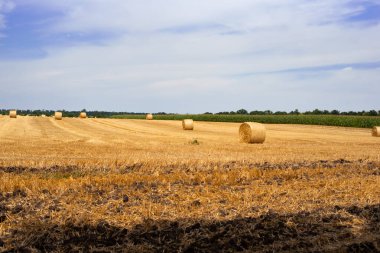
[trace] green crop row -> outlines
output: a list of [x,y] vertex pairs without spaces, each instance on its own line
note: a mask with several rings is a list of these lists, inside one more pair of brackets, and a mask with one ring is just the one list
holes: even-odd
[[[347,127],[370,128],[374,126],[380,126],[380,117],[357,116],[315,115],[224,115],[200,114],[188,115],[171,114],[169,115],[154,115],[154,120],[180,120],[188,118],[198,121],[225,122],[256,122],[272,124],[294,124],[315,125],[336,126]],[[145,119],[145,115],[116,115],[112,118],[139,119]]]

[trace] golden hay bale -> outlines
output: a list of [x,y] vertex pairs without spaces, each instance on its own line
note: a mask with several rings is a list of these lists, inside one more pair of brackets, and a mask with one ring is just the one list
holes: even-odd
[[81,112],[79,116],[82,120],[83,119],[87,118],[87,116],[86,112]]
[[41,117],[46,117],[46,115],[44,114],[42,114]]
[[194,128],[194,123],[192,119],[184,119],[182,122],[183,131],[184,130],[193,130]]
[[147,114],[146,116],[146,120],[152,120],[153,119],[153,115],[151,114]]
[[266,129],[264,125],[259,123],[251,122],[246,122],[242,124],[241,125],[239,129],[239,134],[240,140],[241,142],[250,143],[262,143],[265,141],[266,135]]
[[55,116],[54,116],[56,120],[62,120],[62,112],[55,112]]
[[378,126],[374,126],[372,130],[372,136],[379,137],[380,137],[380,127]]
[[17,118],[17,111],[15,110],[11,110],[9,113],[10,118]]

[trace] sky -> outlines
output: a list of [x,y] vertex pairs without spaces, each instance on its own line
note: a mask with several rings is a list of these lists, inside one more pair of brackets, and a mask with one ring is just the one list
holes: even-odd
[[111,111],[195,113],[228,111],[241,109],[282,111],[324,109],[345,111],[380,110],[380,0],[141,0],[0,0],[0,108],[29,109],[104,110]]

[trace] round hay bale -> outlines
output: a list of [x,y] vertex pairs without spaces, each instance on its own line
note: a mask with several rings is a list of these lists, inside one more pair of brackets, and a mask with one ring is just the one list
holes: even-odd
[[62,120],[62,112],[55,112],[55,115],[54,116],[56,120]]
[[239,134],[240,140],[241,142],[250,143],[264,143],[266,136],[266,129],[264,125],[259,123],[251,122],[246,122],[242,124],[241,123],[239,130]]
[[372,136],[376,137],[380,137],[380,127],[378,126],[374,126],[372,130]]
[[183,131],[184,130],[193,130],[194,128],[194,123],[192,119],[184,119],[182,122]]
[[146,120],[152,120],[153,119],[153,115],[151,114],[147,114],[146,116]]
[[17,111],[15,110],[11,110],[9,113],[10,118],[17,118]]
[[87,116],[86,112],[81,112],[79,116],[82,120],[83,119],[87,118]]

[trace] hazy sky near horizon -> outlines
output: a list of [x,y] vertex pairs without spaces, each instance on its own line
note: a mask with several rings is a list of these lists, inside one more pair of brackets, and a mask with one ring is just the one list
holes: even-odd
[[380,109],[380,0],[142,0],[0,0],[0,108],[38,109],[97,110],[194,113],[228,111],[243,108],[250,110],[304,110],[320,109],[357,110]]

